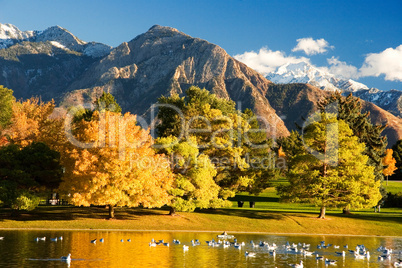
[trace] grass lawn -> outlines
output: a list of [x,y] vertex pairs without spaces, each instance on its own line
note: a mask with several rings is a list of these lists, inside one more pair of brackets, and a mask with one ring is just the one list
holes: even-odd
[[[343,215],[339,209],[328,209],[326,219],[317,219],[319,208],[306,204],[293,204],[279,203],[274,188],[269,188],[258,196],[252,196],[245,194],[239,194],[233,200],[233,207],[229,208],[213,210],[198,210],[192,213],[178,213],[178,216],[168,216],[168,208],[162,209],[120,208],[116,209],[116,219],[107,221],[108,212],[107,208],[91,207],[86,208],[69,206],[41,206],[31,212],[23,213],[18,216],[12,216],[9,210],[0,208],[0,228],[71,229],[107,229],[130,230],[189,230],[241,232],[258,232],[282,234],[286,233],[315,234],[371,235],[390,236],[402,236],[402,209],[394,208],[383,208],[380,213],[374,213],[372,209],[358,211],[354,211],[349,215]],[[393,182],[387,186],[397,190],[402,188],[402,182]],[[243,208],[237,208],[237,201],[244,201]],[[255,201],[255,208],[249,208],[249,201]]]

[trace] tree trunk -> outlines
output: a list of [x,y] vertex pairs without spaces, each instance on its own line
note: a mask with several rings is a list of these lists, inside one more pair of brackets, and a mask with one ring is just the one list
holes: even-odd
[[176,215],[176,211],[174,207],[170,207],[169,215],[171,216],[175,216]]
[[110,219],[114,219],[114,215],[115,217],[114,212],[114,206],[112,205],[107,206],[109,207],[109,217]]
[[320,208],[320,214],[318,218],[324,219],[325,218],[325,214],[326,208],[327,207],[323,206]]

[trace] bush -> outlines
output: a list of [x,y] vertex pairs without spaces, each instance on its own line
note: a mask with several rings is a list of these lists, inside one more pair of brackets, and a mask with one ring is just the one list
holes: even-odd
[[384,206],[389,207],[395,207],[402,208],[402,192],[399,192],[394,194],[392,193],[388,193],[385,202]]
[[11,207],[12,209],[17,210],[25,210],[29,211],[34,209],[39,205],[40,199],[40,198],[31,194],[27,193],[22,193],[12,202]]

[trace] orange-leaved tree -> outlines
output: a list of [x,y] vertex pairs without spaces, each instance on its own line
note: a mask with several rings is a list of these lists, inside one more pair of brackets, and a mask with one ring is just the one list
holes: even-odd
[[52,149],[58,151],[60,144],[64,142],[63,122],[62,117],[54,115],[55,106],[54,101],[47,102],[43,102],[36,98],[32,98],[25,101],[18,101],[13,103],[12,110],[12,116],[9,124],[2,133],[12,143],[24,147],[31,144],[33,142],[42,142],[47,144]]
[[387,184],[388,186],[388,177],[394,174],[394,171],[397,170],[395,157],[394,159],[393,155],[393,151],[392,149],[388,149],[387,148],[386,153],[383,159],[383,165],[386,167],[383,169],[383,173],[387,178],[386,186]]
[[69,120],[67,126],[72,126],[71,131],[66,131],[68,139],[72,143],[67,143],[62,153],[62,162],[65,168],[64,181],[59,188],[70,196],[70,201],[76,205],[104,205],[109,207],[109,217],[114,219],[114,207],[119,206],[135,207],[140,206],[151,208],[162,206],[170,201],[168,191],[173,181],[173,177],[167,158],[161,155],[156,154],[152,148],[152,139],[147,130],[141,129],[136,123],[136,116],[128,113],[123,116],[119,113],[103,110],[105,111],[94,111],[90,119],[82,119],[78,121]]

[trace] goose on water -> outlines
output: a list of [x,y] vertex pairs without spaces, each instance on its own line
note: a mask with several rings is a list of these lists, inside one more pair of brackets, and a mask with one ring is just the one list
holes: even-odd
[[300,263],[296,264],[290,264],[291,267],[298,268],[303,268],[303,262],[301,259]]
[[327,264],[332,265],[336,265],[337,260],[336,262],[336,260],[325,259],[325,264],[329,265]]
[[343,252],[335,252],[338,256],[342,256],[345,257],[345,251],[341,251]]
[[61,260],[68,262],[71,261],[71,253],[69,253],[68,256],[63,256],[62,255]]
[[246,251],[245,254],[246,257],[255,257],[256,255],[256,253],[252,252],[250,252]]
[[324,257],[322,256],[318,256],[320,255],[316,254],[316,258],[317,262],[319,259],[320,261],[324,260]]

